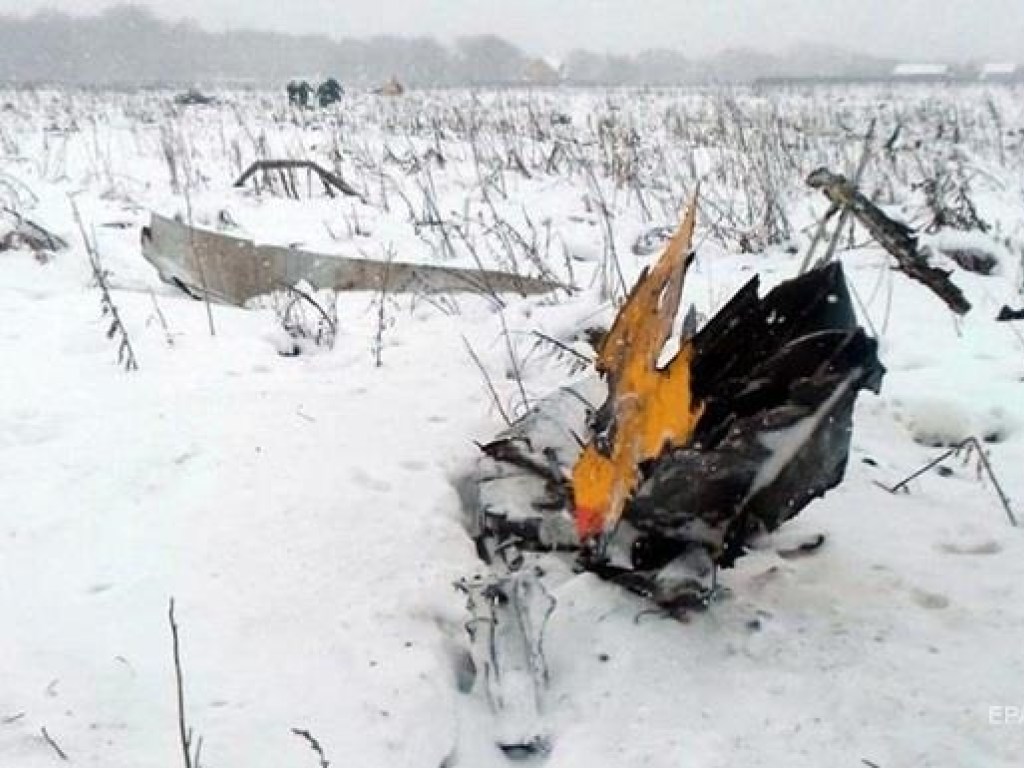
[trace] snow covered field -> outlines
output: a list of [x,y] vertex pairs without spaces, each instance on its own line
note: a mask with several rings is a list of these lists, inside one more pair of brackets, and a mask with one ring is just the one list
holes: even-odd
[[[888,371],[881,396],[861,395],[847,480],[778,533],[778,539],[826,533],[827,545],[810,557],[782,560],[771,548],[750,554],[721,576],[729,595],[686,623],[650,614],[644,601],[590,574],[555,574],[557,604],[544,642],[552,678],[544,703],[550,766],[1020,766],[1024,755],[1024,542],[974,461],[947,460],[894,496],[885,490],[966,436],[985,438],[989,459],[1019,518],[1024,514],[1024,323],[994,322],[1003,304],[1020,309],[1024,250],[1024,109],[1020,90],[852,89],[760,94],[743,90],[414,93],[400,99],[349,95],[335,112],[292,112],[281,94],[225,92],[215,107],[180,108],[167,93],[0,91],[0,204],[70,241],[70,248],[45,257],[23,248],[0,251],[0,766],[33,768],[61,763],[112,768],[181,765],[167,600],[176,599],[188,723],[202,739],[201,764],[210,768],[316,766],[322,760],[293,728],[314,736],[331,766],[506,766],[484,697],[458,691],[468,613],[452,583],[481,571],[456,490],[485,442],[504,426],[471,347],[509,414],[580,375],[537,331],[587,353],[576,333],[612,318],[614,303],[658,251],[633,247],[640,235],[676,224],[684,202],[701,181],[698,256],[683,295],[706,318],[756,271],[768,285],[796,274],[827,202],[802,181],[818,165],[853,174],[871,119],[878,137],[862,188],[937,249],[982,248],[999,259],[993,276],[972,275],[937,254],[975,307],[959,321],[926,289],[889,269],[889,257],[860,230],[842,237],[840,255]],[[205,306],[162,282],[140,255],[139,235],[153,210],[241,236],[331,253],[550,274],[577,290],[532,299],[339,294],[337,343],[289,358],[274,301],[250,310],[212,305],[213,335]],[[231,186],[251,160],[313,158],[354,185],[362,197],[326,197],[299,175],[298,199]],[[71,202],[96,244],[140,370],[121,370]],[[948,210],[968,216],[961,192],[988,231],[959,232],[960,218],[925,233],[935,215],[929,180]],[[0,237],[17,218],[0,215]]]

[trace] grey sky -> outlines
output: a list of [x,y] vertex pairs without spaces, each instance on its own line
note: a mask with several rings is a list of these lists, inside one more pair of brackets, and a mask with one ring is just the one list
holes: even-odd
[[[625,52],[654,47],[672,48],[698,56],[739,45],[774,51],[802,41],[819,41],[870,53],[918,58],[988,58],[1024,60],[1024,0],[419,0],[135,0],[166,18],[191,17],[212,31],[241,26],[291,32],[315,32],[337,37],[383,34],[432,36],[446,41],[458,35],[483,32],[499,34],[536,53],[560,55],[573,48]],[[0,12],[23,14],[45,7],[76,13],[87,13],[118,4],[118,0],[0,0]]]

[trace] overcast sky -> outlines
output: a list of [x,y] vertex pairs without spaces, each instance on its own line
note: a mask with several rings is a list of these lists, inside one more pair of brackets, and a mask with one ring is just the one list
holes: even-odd
[[[486,32],[502,35],[534,53],[560,55],[574,48],[621,52],[657,47],[673,48],[696,56],[743,45],[774,51],[802,41],[824,42],[869,53],[918,58],[963,58],[1024,59],[1024,0],[283,0],[135,0],[166,18],[192,17],[210,30],[245,27],[292,32],[316,32],[336,37],[384,34],[433,36],[446,41],[462,34]],[[0,12],[23,14],[47,7],[74,13],[87,13],[119,4],[117,0],[0,0]]]

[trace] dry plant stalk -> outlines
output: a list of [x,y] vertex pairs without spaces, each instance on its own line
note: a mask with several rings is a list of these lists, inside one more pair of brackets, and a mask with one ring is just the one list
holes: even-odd
[[175,673],[177,712],[179,739],[183,758],[184,768],[201,768],[200,760],[202,744],[201,736],[193,743],[193,731],[191,727],[187,726],[184,695],[184,678],[180,655],[179,629],[175,616],[175,602],[172,597],[169,602],[168,617],[172,638],[172,648]]
[[93,275],[101,294],[101,306],[102,316],[110,316],[111,322],[106,333],[107,339],[112,339],[116,336],[121,337],[118,346],[118,363],[123,364],[126,371],[138,371],[138,362],[133,350],[127,330],[122,321],[116,305],[113,301],[106,278],[106,272],[102,267],[99,254],[94,244],[87,234],[77,205],[72,199],[71,204],[75,220],[79,228],[90,262]]
[[1014,527],[1018,527],[1019,523],[1012,509],[1010,502],[996,476],[989,460],[987,454],[979,440],[972,436],[953,446],[902,480],[890,487],[880,486],[890,493],[909,492],[909,483],[921,476],[951,456],[959,456],[963,453],[965,462],[969,461],[972,455],[977,455],[979,478],[982,471],[987,474],[1010,523]]
[[320,743],[309,731],[304,729],[292,728],[291,732],[295,735],[304,740],[312,751],[316,754],[319,760],[319,768],[329,768],[330,764]]

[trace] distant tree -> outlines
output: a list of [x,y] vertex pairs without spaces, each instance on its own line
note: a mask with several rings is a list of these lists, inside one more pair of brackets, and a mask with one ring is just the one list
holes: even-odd
[[206,95],[196,88],[191,88],[186,91],[175,96],[174,103],[180,106],[204,106],[216,103],[215,99]]
[[465,82],[487,84],[517,82],[522,78],[527,62],[527,57],[515,46],[501,38],[493,35],[478,35],[459,38],[455,44],[460,58],[459,65],[461,79]]
[[633,81],[636,69],[633,57],[594,53],[575,49],[569,54],[563,65],[564,75],[568,80],[579,83],[598,84],[623,84]]
[[317,91],[319,107],[324,108],[336,103],[340,102],[344,92],[343,88],[336,78],[331,78],[319,84]]
[[309,99],[313,92],[312,86],[307,81],[293,81],[288,83],[287,90],[290,105],[304,108],[309,106]]
[[453,53],[429,37],[403,39],[403,44],[399,51],[402,57],[392,65],[390,71],[402,73],[404,79],[410,84],[430,85],[451,84],[454,80],[453,74],[455,63]]

